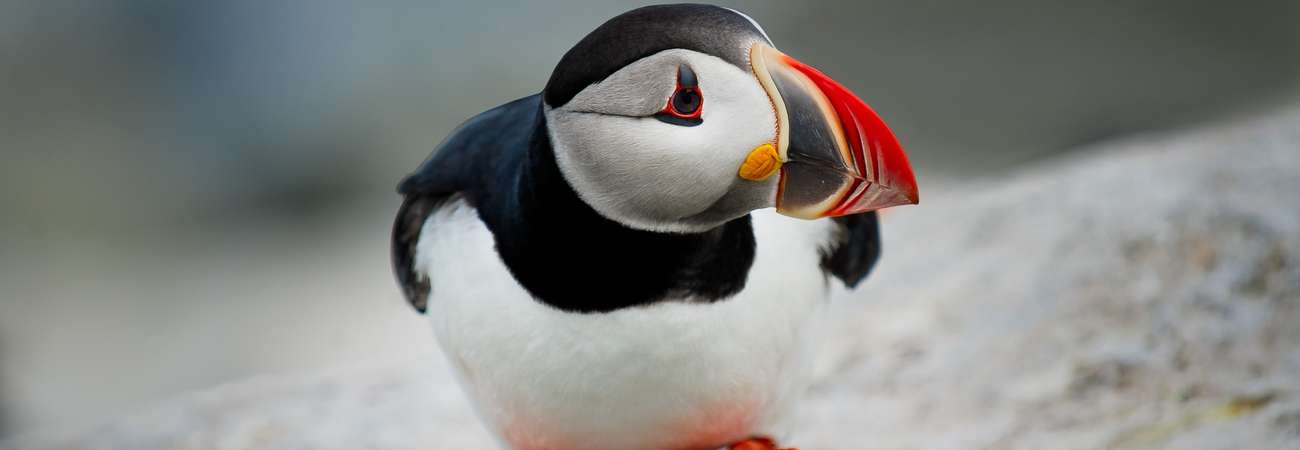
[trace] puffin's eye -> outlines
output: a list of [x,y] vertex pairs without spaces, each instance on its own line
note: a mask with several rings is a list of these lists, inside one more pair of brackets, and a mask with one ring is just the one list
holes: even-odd
[[671,101],[672,112],[682,115],[692,115],[698,111],[701,99],[697,91],[693,88],[681,88],[676,91]]
[[695,126],[702,123],[703,97],[698,85],[694,72],[686,65],[680,65],[678,72],[676,88],[664,107],[665,108],[654,116],[661,121],[675,125],[688,126]]

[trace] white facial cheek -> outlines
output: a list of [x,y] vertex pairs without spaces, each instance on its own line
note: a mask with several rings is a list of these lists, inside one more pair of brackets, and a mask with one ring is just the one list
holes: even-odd
[[774,142],[776,137],[776,117],[769,98],[752,75],[735,73],[719,88],[726,97],[727,102],[721,106],[726,109],[716,115],[732,135],[734,142],[743,148],[744,154],[740,155],[742,159],[755,147],[764,143]]
[[[682,219],[708,213],[730,218],[747,211],[711,211],[725,196],[732,195],[725,207],[743,205],[762,207],[762,201],[736,203],[733,191],[747,192],[766,200],[772,195],[752,189],[739,179],[736,171],[752,149],[775,140],[776,117],[767,95],[751,73],[722,60],[682,50],[670,50],[658,56],[664,59],[638,68],[588,88],[574,103],[546,113],[560,170],[582,199],[603,216],[636,228],[665,231],[693,231],[708,223],[688,223]],[[703,96],[703,123],[695,127],[667,124],[650,117],[626,117],[608,112],[615,106],[634,103],[622,97],[631,92],[649,92],[652,100],[642,100],[641,106],[664,103],[673,86],[653,75],[660,71],[650,69],[666,67],[673,73],[679,64],[689,64],[698,75]],[[656,92],[662,83],[665,92]]]
[[703,133],[705,126],[685,127],[666,124],[653,119],[642,119],[631,128],[629,147],[622,150],[636,153],[617,163],[627,179],[624,185],[629,202],[628,207],[641,209],[657,220],[672,220],[697,213],[707,208],[730,187],[727,169],[718,170],[726,165],[710,151],[715,141]]
[[618,221],[643,228],[669,228],[680,218],[705,210],[731,186],[728,176],[718,177],[715,158],[707,158],[701,148],[707,141],[692,131],[702,127],[680,127],[668,125],[653,119],[558,112],[551,115],[555,151],[563,174],[583,199],[601,214]]

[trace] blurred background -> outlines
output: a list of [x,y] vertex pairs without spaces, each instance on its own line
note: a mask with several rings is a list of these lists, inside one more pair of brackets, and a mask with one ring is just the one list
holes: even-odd
[[[429,334],[401,298],[388,272],[388,227],[399,200],[392,188],[460,121],[487,108],[541,90],[557,58],[590,29],[641,2],[421,2],[65,0],[0,2],[0,436],[95,422],[183,392],[261,374],[351,365],[427,352]],[[841,80],[884,114],[910,152],[924,185],[992,177],[1090,142],[1150,129],[1188,126],[1293,100],[1300,85],[1300,2],[1281,0],[1226,2],[1177,0],[1115,1],[789,1],[721,2],[748,13],[763,25],[779,47]]]

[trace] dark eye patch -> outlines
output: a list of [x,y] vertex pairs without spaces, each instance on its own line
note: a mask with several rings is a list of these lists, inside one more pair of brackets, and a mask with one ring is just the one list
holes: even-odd
[[698,82],[695,74],[693,71],[688,65],[683,64],[678,67],[678,87],[693,88],[697,87]]

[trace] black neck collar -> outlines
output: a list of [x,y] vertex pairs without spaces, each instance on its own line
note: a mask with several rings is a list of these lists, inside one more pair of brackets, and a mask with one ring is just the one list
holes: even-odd
[[483,216],[494,234],[500,256],[517,280],[540,301],[569,312],[605,312],[668,300],[717,301],[731,296],[743,288],[755,255],[755,240],[749,214],[703,233],[663,233],[635,230],[603,217],[578,197],[558,168],[542,112],[538,111],[527,153],[499,168],[497,185],[504,191],[493,196],[491,207],[479,209],[498,212]]

